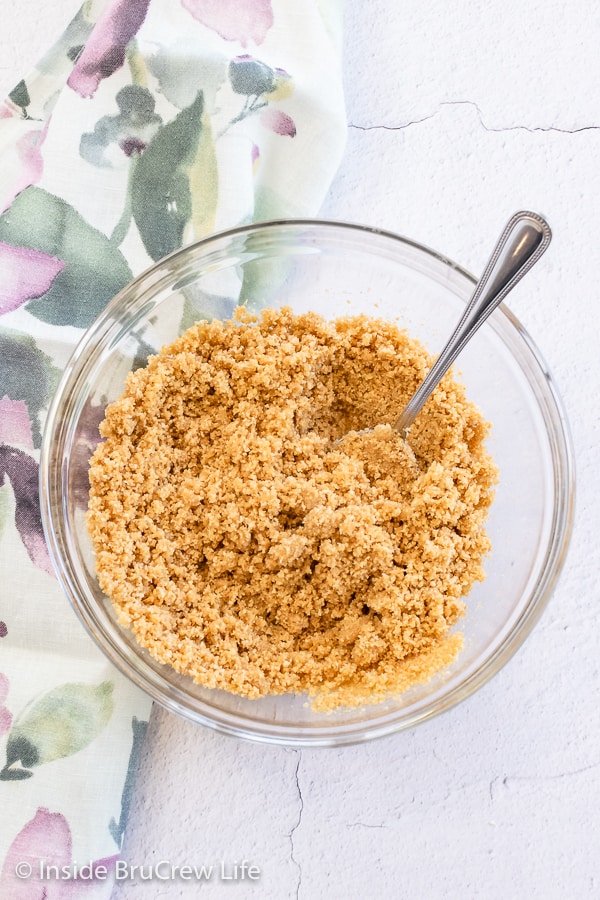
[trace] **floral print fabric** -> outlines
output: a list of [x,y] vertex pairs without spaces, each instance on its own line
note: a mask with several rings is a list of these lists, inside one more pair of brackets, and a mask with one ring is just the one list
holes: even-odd
[[[113,669],[81,627],[54,578],[41,527],[38,487],[38,463],[46,409],[62,370],[82,331],[131,278],[167,253],[216,230],[266,218],[316,215],[344,149],[345,125],[340,67],[341,15],[337,0],[190,0],[88,0],[35,70],[15,87],[0,108],[0,575],[0,808],[0,897],[89,896],[90,883],[45,886],[35,877],[36,863],[112,865],[119,854],[129,797],[150,708],[149,700]],[[19,879],[14,868],[22,860],[32,863],[32,877]],[[109,882],[94,885],[94,896],[111,893]]]

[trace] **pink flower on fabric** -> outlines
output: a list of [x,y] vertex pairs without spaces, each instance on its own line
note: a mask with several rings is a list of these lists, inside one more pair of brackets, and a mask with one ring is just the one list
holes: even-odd
[[183,6],[199,22],[217,33],[227,41],[237,41],[245,48],[250,40],[258,45],[264,41],[266,34],[273,24],[273,14],[270,0],[181,0]]
[[43,162],[40,149],[46,137],[49,119],[43,129],[29,132],[22,135],[16,143],[16,149],[22,165],[17,181],[9,186],[6,196],[0,197],[0,213],[9,207],[16,196],[29,186],[38,182],[43,172]]
[[0,488],[6,483],[6,478],[10,482],[15,496],[15,525],[31,561],[39,568],[53,577],[54,572],[43,535],[39,499],[39,467],[35,459],[23,450],[0,443]]
[[[40,880],[40,861],[45,866],[70,866],[72,859],[72,843],[71,832],[66,818],[61,813],[52,813],[42,806],[17,835],[8,850],[0,877],[0,896],[9,897],[13,900],[32,900],[43,897],[47,900],[61,900],[64,895],[62,887],[64,883],[59,880]],[[26,878],[19,878],[17,872],[28,872],[31,866],[31,875]]]
[[12,715],[8,709],[3,705],[8,693],[9,685],[9,679],[2,673],[0,673],[0,738],[9,731],[12,723]]
[[54,279],[65,266],[64,262],[38,250],[13,246],[0,241],[0,315],[10,312],[28,300],[42,296],[50,287]]
[[26,404],[21,400],[11,400],[6,394],[0,401],[0,444],[15,444],[30,450],[34,448],[31,424]]
[[88,98],[93,96],[101,80],[110,76],[122,66],[125,60],[125,51],[128,44],[137,33],[146,16],[150,0],[110,0],[94,28],[66,83],[82,97]]
[[252,145],[251,152],[252,170],[255,175],[257,171],[260,159],[260,150],[258,146],[253,143]]
[[[72,856],[72,837],[70,828],[65,816],[60,813],[53,813],[41,806],[33,817],[17,835],[8,850],[0,876],[0,897],[15,900],[79,900],[96,894],[99,888],[101,896],[106,896],[107,874],[113,872],[118,855],[95,861],[90,866],[92,874],[102,871],[102,876],[96,880],[87,874],[72,879],[48,877],[39,877],[46,872],[67,869],[74,872],[74,862]],[[89,864],[82,862],[80,866]]]
[[288,115],[279,110],[269,108],[262,112],[260,118],[261,123],[275,133],[284,136],[295,137],[297,131],[296,126],[292,118]]

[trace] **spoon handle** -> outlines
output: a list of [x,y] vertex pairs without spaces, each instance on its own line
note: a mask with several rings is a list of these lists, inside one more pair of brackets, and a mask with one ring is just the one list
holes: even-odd
[[532,266],[536,263],[547,248],[551,239],[551,230],[546,221],[536,213],[521,211],[514,214],[504,229],[468,304],[454,331],[429,372],[394,424],[393,429],[406,437],[409,428],[436,386],[476,331]]

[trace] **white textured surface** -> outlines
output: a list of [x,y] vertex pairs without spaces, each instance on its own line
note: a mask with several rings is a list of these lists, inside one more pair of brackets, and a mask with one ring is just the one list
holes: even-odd
[[[501,225],[518,206],[538,209],[549,216],[555,235],[551,253],[536,272],[536,290],[515,293],[509,304],[532,334],[555,375],[571,419],[578,469],[577,518],[569,559],[550,606],[527,644],[495,679],[466,703],[417,729],[369,745],[337,750],[288,750],[244,744],[191,725],[157,709],[153,715],[126,836],[125,855],[133,865],[168,860],[174,864],[248,860],[262,868],[261,880],[242,884],[216,880],[202,886],[200,896],[307,900],[416,897],[420,900],[557,900],[600,896],[599,839],[600,819],[599,586],[599,421],[600,245],[597,238],[600,207],[600,19],[595,2],[443,0],[346,0],[346,62],[348,153],[322,214],[387,227],[437,248],[478,274]],[[4,19],[0,36],[0,87],[5,91],[23,74],[75,10],[78,2],[42,3],[0,0]],[[118,899],[196,897],[200,887],[181,881],[123,884]]]

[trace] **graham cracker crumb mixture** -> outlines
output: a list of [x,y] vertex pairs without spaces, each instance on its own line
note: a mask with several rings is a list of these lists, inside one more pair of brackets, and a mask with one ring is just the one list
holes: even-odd
[[[95,550],[100,586],[114,603],[120,619],[155,658],[204,685],[249,697],[307,691],[319,710],[377,701],[428,679],[457,655],[463,638],[450,630],[465,612],[464,598],[475,581],[483,579],[482,560],[490,548],[484,526],[497,471],[483,444],[488,427],[460,384],[447,375],[411,429],[409,449],[390,426],[433,362],[422,346],[389,322],[360,316],[327,321],[315,314],[294,315],[290,309],[267,309],[257,318],[241,308],[232,321],[199,322],[128,378],[124,395],[108,407],[90,470],[91,491],[87,523]],[[371,435],[354,435],[337,445],[337,437],[382,423]]]

